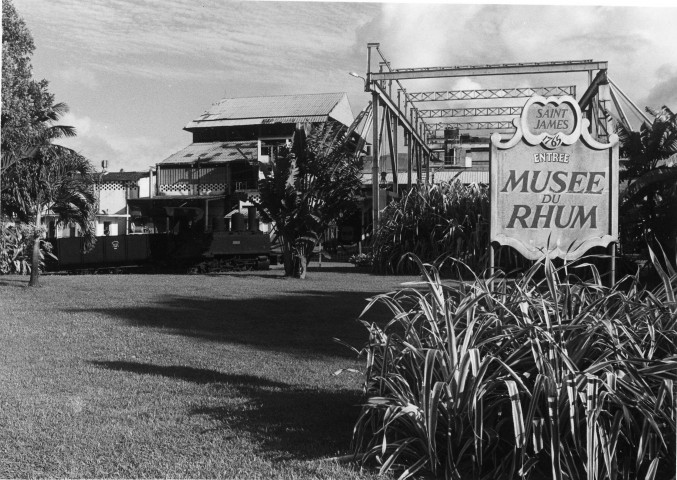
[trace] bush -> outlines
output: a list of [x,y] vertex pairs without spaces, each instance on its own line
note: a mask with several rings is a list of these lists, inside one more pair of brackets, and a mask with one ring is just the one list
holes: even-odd
[[454,479],[585,479],[673,478],[674,467],[677,360],[677,305],[675,301],[676,272],[660,268],[662,284],[649,292],[640,287],[635,277],[626,277],[612,288],[604,287],[595,268],[581,263],[579,268],[592,269],[594,281],[580,281],[571,265],[556,270],[551,262],[543,259],[517,281],[509,281],[500,273],[491,278],[445,284],[440,279],[437,269],[414,259],[422,273],[422,281],[404,285],[402,290],[372,297],[366,311],[375,304],[387,305],[394,318],[385,325],[364,323],[370,338],[363,351],[366,355],[365,390],[367,398],[354,429],[353,449],[364,464],[377,464],[382,472],[394,469],[404,478],[417,474]]
[[451,255],[478,270],[485,260],[488,243],[488,223],[489,207],[488,186],[478,184],[465,185],[456,181],[411,189],[398,201],[390,203],[383,212],[380,227],[374,240],[373,249],[374,269],[380,273],[409,272],[416,270],[411,264],[399,263],[404,254],[414,254],[425,262],[432,262],[442,255]]
[[355,254],[351,256],[348,261],[358,267],[371,267],[373,263],[373,259],[371,254],[362,253],[360,254]]
[[[29,274],[31,270],[31,258],[34,235],[34,227],[23,223],[15,224],[8,224],[0,223],[0,274]],[[44,259],[46,255],[55,258],[52,253],[52,244],[40,238],[40,267],[44,268]]]

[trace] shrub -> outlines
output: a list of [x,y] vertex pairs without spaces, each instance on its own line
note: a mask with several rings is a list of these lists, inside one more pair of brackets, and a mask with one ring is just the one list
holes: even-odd
[[[13,224],[8,224],[0,223],[0,274],[29,274],[31,270],[31,258],[34,236],[34,227],[23,223]],[[40,239],[40,267],[44,268],[44,259],[46,255],[56,258],[52,253],[52,244],[43,239]]]
[[478,184],[465,185],[456,181],[410,189],[400,200],[390,203],[384,210],[379,229],[374,240],[373,249],[374,269],[381,273],[392,273],[398,271],[413,271],[411,264],[399,263],[404,254],[414,254],[425,262],[432,262],[442,255],[449,254],[477,269],[484,260],[488,244],[488,219],[489,209],[488,186]]
[[371,267],[373,263],[372,255],[367,253],[363,253],[359,254],[354,254],[349,258],[349,262],[353,264],[358,267]]
[[604,287],[594,267],[581,263],[578,268],[593,270],[593,281],[581,281],[571,265],[556,269],[550,261],[542,260],[517,281],[509,281],[500,273],[491,278],[445,284],[440,279],[437,269],[414,259],[422,273],[422,281],[406,284],[401,290],[372,297],[365,311],[377,304],[388,306],[394,318],[385,325],[363,322],[369,333],[369,341],[362,352],[366,354],[365,390],[367,398],[354,429],[353,449],[364,464],[378,464],[382,473],[393,469],[404,478],[418,474],[453,479],[607,479],[666,478],[674,474],[675,422],[676,403],[674,383],[677,378],[677,305],[674,298],[677,275],[669,266],[661,271],[662,285],[649,291],[640,287],[636,278],[628,276],[612,288]]

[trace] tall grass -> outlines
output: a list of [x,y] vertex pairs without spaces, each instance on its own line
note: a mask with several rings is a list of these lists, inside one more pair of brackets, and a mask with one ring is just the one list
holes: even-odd
[[416,271],[412,264],[400,263],[401,258],[407,254],[413,254],[424,261],[432,262],[443,254],[449,254],[475,268],[482,264],[487,251],[489,210],[488,189],[486,185],[474,184],[466,185],[457,182],[443,183],[411,189],[398,200],[388,205],[383,212],[380,227],[375,237],[372,248],[375,271],[382,273],[392,273],[398,271]]
[[[393,470],[403,478],[422,475],[453,479],[639,479],[672,478],[675,471],[675,382],[677,378],[677,305],[675,301],[676,272],[670,267],[658,268],[663,283],[652,291],[641,288],[636,278],[628,276],[611,288],[605,287],[593,265],[555,267],[547,259],[537,263],[524,275],[513,282],[500,273],[490,278],[475,278],[473,282],[444,284],[437,269],[413,257],[422,273],[421,282],[405,284],[403,289],[372,297],[365,311],[377,304],[388,306],[393,318],[386,326],[363,322],[369,333],[369,343],[365,346],[367,399],[354,429],[354,451],[365,464],[376,464],[382,472]],[[592,270],[592,281],[582,281],[576,274],[582,270]]]

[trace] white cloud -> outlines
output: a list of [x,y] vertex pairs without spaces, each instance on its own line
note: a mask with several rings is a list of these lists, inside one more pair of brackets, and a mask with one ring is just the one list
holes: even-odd
[[168,138],[140,135],[131,135],[121,132],[114,126],[93,120],[89,117],[79,117],[69,112],[59,123],[76,127],[77,137],[60,139],[57,143],[70,148],[80,153],[89,159],[95,167],[99,168],[102,160],[108,160],[108,169],[113,172],[122,169],[127,171],[134,170],[143,170],[162,161],[171,154],[190,143],[190,136],[186,132],[182,135],[171,132]]
[[262,77],[274,73],[281,77],[294,74],[312,58],[316,65],[331,65],[337,56],[348,54],[356,39],[353,28],[366,20],[365,11],[375,11],[378,7],[368,5],[299,3],[291,2],[203,2],[199,5],[183,1],[151,1],[141,2],[129,0],[108,1],[69,0],[57,3],[17,0],[19,11],[27,13],[32,21],[40,25],[43,36],[60,41],[46,42],[39,47],[44,49],[78,51],[83,57],[78,59],[96,70],[159,78],[204,79],[210,71],[232,79],[246,71],[248,75]]
[[[671,47],[677,43],[677,8],[650,8],[523,5],[415,5],[385,4],[378,25],[378,35],[382,50],[394,68],[440,66],[584,59],[605,60],[609,61],[609,75],[626,90],[629,95],[641,102],[648,96],[654,85],[662,81],[657,75],[661,69],[677,68],[677,50]],[[488,88],[493,79],[485,78],[480,82]],[[521,78],[520,84],[528,85],[531,79]],[[455,79],[448,79],[446,87],[450,88]],[[433,82],[439,88],[440,80]]]
[[99,87],[100,85],[96,75],[93,71],[87,69],[83,66],[75,68],[66,68],[57,72],[57,78],[65,82],[81,85],[89,89],[93,90]]

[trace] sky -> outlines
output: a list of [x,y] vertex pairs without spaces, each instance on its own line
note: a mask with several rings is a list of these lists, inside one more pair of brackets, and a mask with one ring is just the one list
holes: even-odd
[[[426,3],[194,1],[180,0],[12,0],[34,37],[36,49],[32,59],[35,78],[48,80],[56,101],[68,103],[70,111],[60,123],[76,127],[78,136],[61,142],[88,157],[97,168],[107,159],[109,171],[145,170],[191,143],[191,135],[182,128],[222,98],[308,93],[347,92],[354,113],[359,112],[369,100],[361,80],[347,74],[352,71],[365,76],[367,61],[367,43],[376,42],[393,68],[426,67],[589,59],[609,62],[609,76],[638,106],[677,107],[677,8],[649,2],[639,6],[604,5],[592,6]],[[496,77],[474,77],[405,84],[407,90],[491,88]],[[582,84],[587,78],[559,78],[546,79],[553,85]],[[520,78],[503,87],[534,86],[536,79]]]

